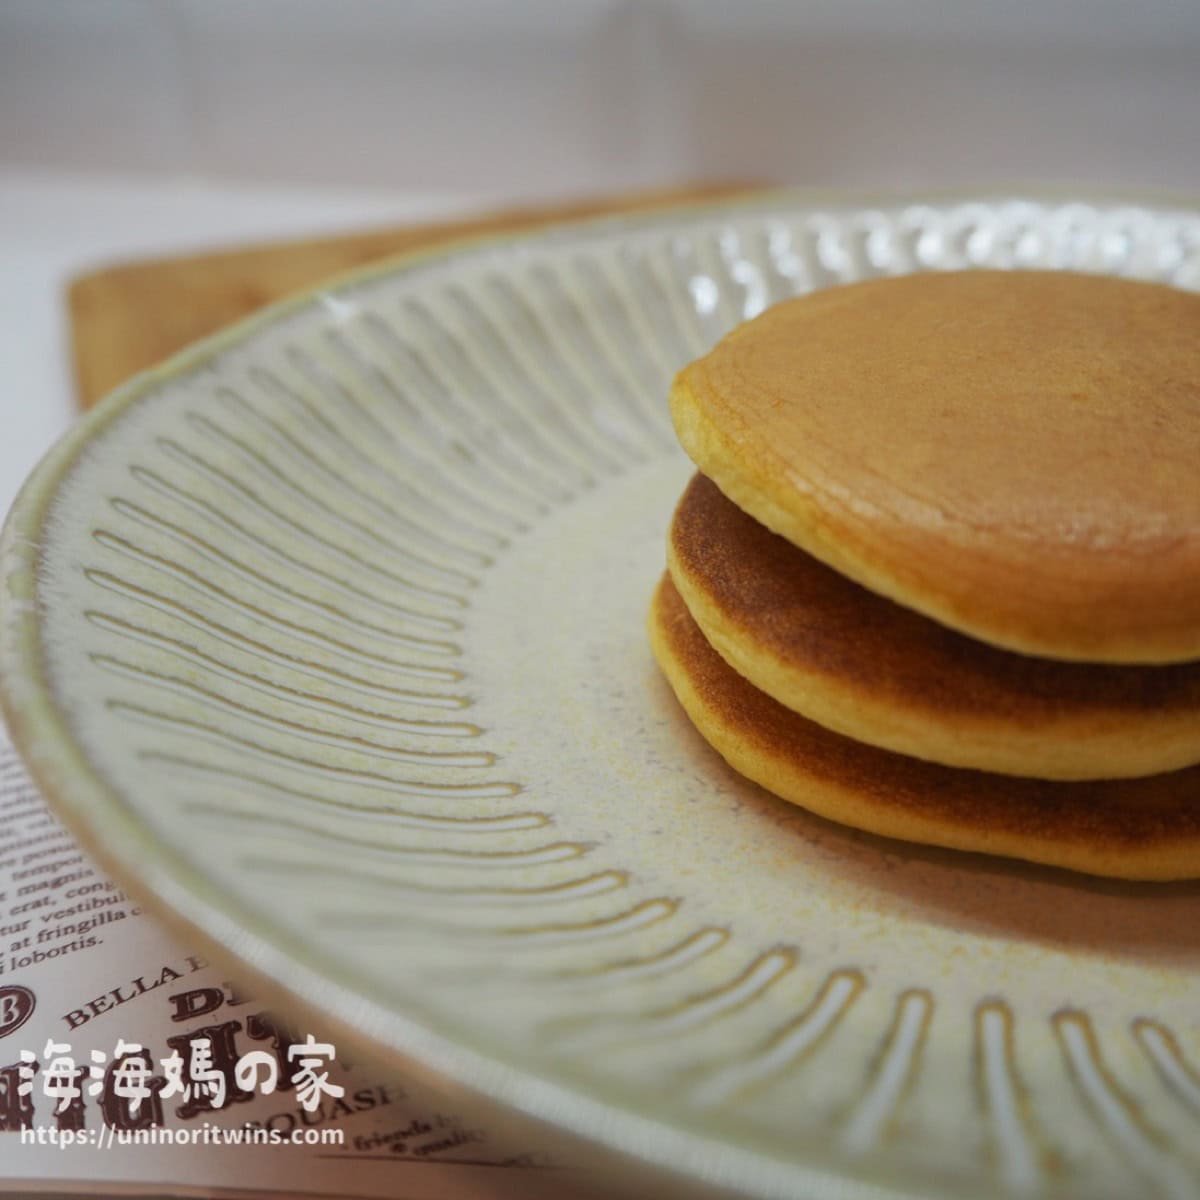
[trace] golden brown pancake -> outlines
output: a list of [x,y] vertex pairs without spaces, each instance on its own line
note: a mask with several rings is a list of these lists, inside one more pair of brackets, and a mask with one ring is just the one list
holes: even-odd
[[676,378],[670,401],[684,449],[735,503],[791,542],[868,588],[977,639],[1020,652],[1054,658],[1123,663],[1166,663],[1200,656],[1200,295],[1152,284],[1062,272],[923,273],[830,289],[779,304],[742,326]]
[[1200,663],[1159,666],[1119,666],[1040,659],[1001,650],[957,633],[852,582],[772,532],[732,504],[711,481],[698,473],[690,482],[676,510],[667,546],[671,577],[706,639],[732,667],[772,698],[825,727],[872,745],[945,764],[1047,779],[1092,779],[1149,775],[1200,762]]
[[1114,878],[1161,881],[1200,877],[1200,767],[1128,781],[1060,782],[1022,779],[937,765],[856,743],[783,707],[741,677],[710,647],[666,574],[655,593],[648,622],[652,648],[679,701],[701,734],[738,772],[772,792],[819,815],[873,833],[919,843],[1016,858]]

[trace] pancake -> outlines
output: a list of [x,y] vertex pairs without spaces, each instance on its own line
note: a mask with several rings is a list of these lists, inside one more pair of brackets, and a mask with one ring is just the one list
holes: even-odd
[[1159,285],[1063,272],[981,271],[919,274],[824,290],[776,305],[742,326],[677,376],[671,394],[672,413],[683,448],[731,500],[775,532],[857,582],[960,632],[1006,649],[1049,658],[1120,663],[1165,663],[1200,658],[1200,296]]
[[676,508],[668,542],[668,564],[673,581],[708,642],[743,676],[778,702],[828,728],[862,742],[944,764],[1047,779],[1117,778],[1163,772],[1200,762],[1200,663],[1160,666],[1095,665],[1034,658],[1001,650],[957,633],[852,582],[767,529],[728,500],[711,481],[697,473]]
[[1057,782],[1023,779],[941,766],[856,743],[783,707],[741,677],[711,648],[666,574],[657,589],[650,611],[649,632],[655,656],[687,714],[702,735],[736,771],[781,797],[826,818],[877,834],[925,844],[1015,858],[1113,878],[1162,881],[1200,877],[1200,767],[1134,780]]

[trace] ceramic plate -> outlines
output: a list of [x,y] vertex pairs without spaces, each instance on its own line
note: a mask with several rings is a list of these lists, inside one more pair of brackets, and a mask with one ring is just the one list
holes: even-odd
[[115,394],[53,451],[24,490],[3,536],[3,695],[19,748],[64,817],[110,868],[201,936],[388,1051],[647,1161],[763,1196],[1191,1196],[1200,1184],[1200,890],[1190,885],[1132,887],[877,839],[818,820],[742,782],[695,736],[654,667],[643,626],[671,508],[690,470],[672,436],[664,398],[670,375],[736,322],[793,293],[881,274],[979,265],[1119,272],[1200,288],[1200,218],[1154,204],[993,199],[864,204],[783,195],[749,206],[626,220],[400,261],[279,308],[191,351]]

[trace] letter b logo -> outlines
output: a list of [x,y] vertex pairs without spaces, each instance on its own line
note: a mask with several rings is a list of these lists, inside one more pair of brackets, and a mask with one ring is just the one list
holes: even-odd
[[0,986],[0,1038],[13,1032],[25,1023],[34,1010],[36,1004],[34,993],[28,988],[18,985]]

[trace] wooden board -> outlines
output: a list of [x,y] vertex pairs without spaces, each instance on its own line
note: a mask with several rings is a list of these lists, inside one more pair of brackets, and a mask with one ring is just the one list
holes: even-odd
[[88,407],[133,374],[155,364],[196,339],[213,332],[264,305],[347,270],[381,258],[466,237],[532,229],[555,222],[633,210],[701,202],[752,190],[745,183],[712,185],[599,199],[563,206],[514,209],[453,222],[400,227],[339,236],[239,248],[221,252],[132,262],[92,271],[75,279],[67,290],[74,364],[79,402]]

